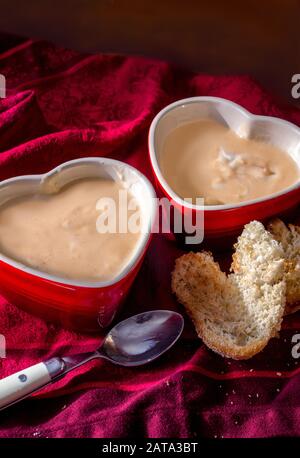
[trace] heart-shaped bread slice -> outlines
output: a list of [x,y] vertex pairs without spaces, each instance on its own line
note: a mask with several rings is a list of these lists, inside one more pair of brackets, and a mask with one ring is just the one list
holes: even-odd
[[300,226],[290,224],[287,226],[279,218],[273,220],[268,224],[267,228],[278,242],[280,242],[283,248],[285,257],[285,267],[286,289],[286,303],[285,314],[290,314],[295,312],[300,309]]
[[205,252],[197,253],[189,253],[177,259],[172,276],[172,289],[178,299],[185,307],[193,321],[198,334],[209,348],[226,357],[237,359],[248,359],[263,349],[272,337],[276,336],[280,328],[285,306],[284,256],[281,244],[276,241],[260,222],[254,221],[246,225],[236,245],[233,260],[234,273],[227,276],[213,259],[210,253]]

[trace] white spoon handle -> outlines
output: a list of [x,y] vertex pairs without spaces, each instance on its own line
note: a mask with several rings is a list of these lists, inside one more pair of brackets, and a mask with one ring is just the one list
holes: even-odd
[[1,380],[0,381],[0,410],[4,409],[17,402],[20,401],[39,389],[63,376],[70,371],[95,358],[102,357],[98,351],[92,352],[60,358],[61,357],[55,357],[27,368],[19,372],[13,374]]
[[45,363],[39,363],[21,371],[11,375],[1,380],[0,381],[0,410],[22,399],[31,393],[47,384],[51,381],[51,376]]

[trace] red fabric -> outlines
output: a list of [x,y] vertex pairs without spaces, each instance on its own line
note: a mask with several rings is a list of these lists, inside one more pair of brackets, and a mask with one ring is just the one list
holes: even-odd
[[[32,398],[0,413],[0,437],[7,437],[194,437],[198,435],[213,437],[248,437],[286,435],[300,435],[300,368],[297,360],[291,357],[291,336],[300,330],[300,313],[286,319],[279,339],[274,339],[263,352],[249,361],[239,362],[224,359],[208,350],[197,337],[188,318],[182,338],[171,351],[151,366],[133,369],[120,368],[103,361],[91,362]],[[163,62],[116,56],[86,56],[45,43],[28,41],[0,55],[0,72],[7,77],[8,97],[0,102],[0,179],[20,174],[44,172],[67,160],[82,156],[110,156],[129,162],[152,179],[147,152],[147,132],[151,120],[160,108],[176,99],[196,95],[221,96],[239,103],[254,113],[278,116],[300,124],[300,112],[294,108],[280,105],[247,76],[219,77],[191,74]],[[70,354],[95,348],[102,337],[82,335],[67,331],[25,313],[0,298],[0,333],[5,335],[7,342],[7,358],[0,361],[0,377],[52,356]],[[184,312],[172,296],[170,290],[170,275],[175,259],[181,252],[172,239],[156,234],[140,273],[125,304],[121,318],[149,309],[168,308]]]

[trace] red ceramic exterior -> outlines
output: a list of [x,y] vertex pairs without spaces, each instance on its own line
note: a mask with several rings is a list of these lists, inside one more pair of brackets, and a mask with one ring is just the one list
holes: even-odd
[[[30,313],[37,315],[46,320],[55,321],[66,327],[82,331],[99,331],[99,327],[105,327],[109,326],[122,305],[139,270],[151,239],[151,225],[156,209],[155,202],[149,201],[149,228],[145,233],[136,253],[115,280],[105,283],[100,282],[93,284],[86,282],[66,281],[62,278],[48,275],[17,263],[2,256],[0,260],[0,292],[8,301]],[[155,198],[155,193],[149,181],[138,171],[132,167],[116,160],[100,157],[75,159],[60,165],[46,174],[17,177],[1,182],[2,189],[8,189],[17,182],[26,187],[26,183],[37,185],[57,177],[66,174],[61,183],[65,180],[76,179],[82,176],[94,176],[96,170],[110,170],[111,167],[122,172],[127,169],[126,179],[143,183],[146,199]]]
[[[300,184],[299,187],[291,191],[276,197],[255,203],[229,209],[208,210],[204,210],[204,241],[209,245],[217,245],[226,248],[238,234],[240,234],[245,224],[253,220],[266,221],[272,217],[285,214],[293,210],[300,202]],[[172,201],[171,197],[160,182],[155,172],[152,166],[152,168],[155,178],[158,195],[162,195]],[[183,214],[184,207],[173,201],[173,205]],[[194,209],[192,211],[194,215],[198,210]]]
[[[179,124],[204,116],[210,116],[217,120],[220,115],[228,126],[234,125],[236,130],[238,124],[240,127],[247,126],[250,134],[254,136],[257,129],[257,139],[264,139],[262,133],[266,128],[265,137],[272,139],[274,134],[274,144],[283,149],[286,142],[287,150],[293,150],[297,158],[298,167],[300,167],[300,160],[297,148],[300,137],[300,131],[298,127],[282,119],[265,116],[258,116],[249,112],[242,107],[228,100],[216,97],[204,97],[192,97],[176,101],[162,109],[153,120],[149,130],[148,145],[150,160],[156,181],[157,187],[164,197],[167,197],[181,214],[185,211],[192,212],[193,225],[196,221],[196,215],[201,217],[204,222],[204,241],[213,246],[218,245],[229,247],[231,242],[242,230],[245,224],[253,220],[265,221],[272,217],[286,214],[296,207],[300,200],[300,180],[286,190],[276,196],[258,199],[252,202],[233,205],[217,206],[213,209],[203,207],[199,209],[186,205],[171,189],[164,179],[159,168],[156,149],[160,143],[155,144],[156,134]],[[170,116],[168,124],[160,124],[165,116]],[[184,241],[182,235],[177,239]],[[161,131],[157,128],[161,125]],[[195,110],[198,105],[199,111]]]
[[39,316],[47,320],[59,322],[65,327],[88,332],[99,330],[99,326],[104,327],[109,326],[124,301],[135,278],[139,270],[148,245],[144,247],[143,254],[126,276],[116,283],[105,287],[89,287],[73,286],[42,278],[10,265],[0,260],[0,293],[11,302],[24,310]]

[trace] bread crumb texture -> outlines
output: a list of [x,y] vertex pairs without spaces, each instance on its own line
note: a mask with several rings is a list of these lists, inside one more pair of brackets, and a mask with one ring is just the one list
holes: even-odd
[[176,260],[175,268],[172,274],[172,289],[179,301],[184,305],[194,324],[198,334],[209,348],[226,357],[237,359],[248,359],[263,349],[271,338],[275,336],[280,330],[285,304],[284,253],[282,247],[260,222],[254,221],[246,225],[235,246],[235,251],[231,268],[233,273],[227,276],[220,268],[209,252],[189,253],[182,256]]
[[300,227],[292,224],[287,226],[279,219],[275,219],[270,222],[267,228],[276,240],[281,243],[284,251],[285,261],[284,260],[285,267],[286,289],[286,304],[285,313],[288,314],[293,313],[300,309]]

